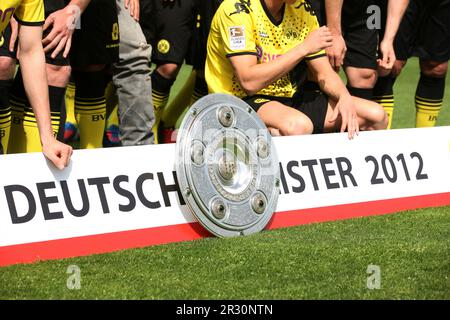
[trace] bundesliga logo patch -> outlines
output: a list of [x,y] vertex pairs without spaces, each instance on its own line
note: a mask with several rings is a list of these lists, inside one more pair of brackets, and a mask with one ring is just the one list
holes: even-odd
[[245,33],[245,27],[243,26],[234,26],[229,28],[230,40],[230,49],[235,50],[245,49],[246,44]]

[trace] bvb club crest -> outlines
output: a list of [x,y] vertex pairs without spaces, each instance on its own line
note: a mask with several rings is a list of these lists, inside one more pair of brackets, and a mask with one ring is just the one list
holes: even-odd
[[168,53],[170,49],[170,45],[169,41],[165,40],[166,39],[162,39],[158,42],[157,46],[157,50],[161,53],[163,54],[167,54]]

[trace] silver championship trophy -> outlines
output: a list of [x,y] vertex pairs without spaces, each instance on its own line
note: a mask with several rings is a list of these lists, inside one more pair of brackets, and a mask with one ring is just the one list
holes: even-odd
[[279,165],[275,148],[269,131],[252,108],[243,101],[231,95],[219,94],[211,94],[197,101],[189,110],[181,124],[177,139],[175,164],[179,184],[185,201],[191,212],[208,231],[219,237],[230,237],[255,233],[264,229],[270,220],[276,208],[279,192]]

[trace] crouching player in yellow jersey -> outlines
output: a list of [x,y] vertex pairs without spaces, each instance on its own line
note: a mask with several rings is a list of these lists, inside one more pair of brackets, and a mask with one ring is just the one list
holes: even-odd
[[[19,35],[19,55],[25,89],[31,105],[35,114],[39,129],[43,152],[47,158],[53,162],[56,167],[62,169],[68,165],[72,152],[72,148],[56,140],[53,134],[51,123],[48,89],[44,51],[42,45],[42,26],[44,22],[44,5],[42,0],[2,0],[0,3],[0,33],[3,33],[13,15],[20,24]],[[0,153],[2,153],[2,149],[0,145]],[[8,97],[1,97],[6,100]]]
[[332,35],[326,27],[319,28],[315,13],[308,1],[282,0],[224,0],[213,19],[207,45],[207,57],[205,73],[209,91],[233,94],[243,99],[255,109],[273,134],[294,135],[347,130],[350,139],[360,130],[383,129],[387,127],[387,117],[381,106],[373,102],[351,96],[340,78],[333,70],[323,50],[332,45]]

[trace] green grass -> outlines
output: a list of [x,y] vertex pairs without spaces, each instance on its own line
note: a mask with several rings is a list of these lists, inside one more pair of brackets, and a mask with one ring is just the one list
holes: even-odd
[[[237,299],[415,299],[450,299],[450,206],[418,210],[388,215],[309,225],[263,232],[249,237],[226,239],[211,238],[188,242],[164,245],[93,256],[7,267],[0,269],[0,298],[79,299]],[[81,290],[68,290],[66,286],[68,265],[78,265],[81,270]],[[367,267],[372,264],[379,266],[381,271],[381,289],[367,289]]]

